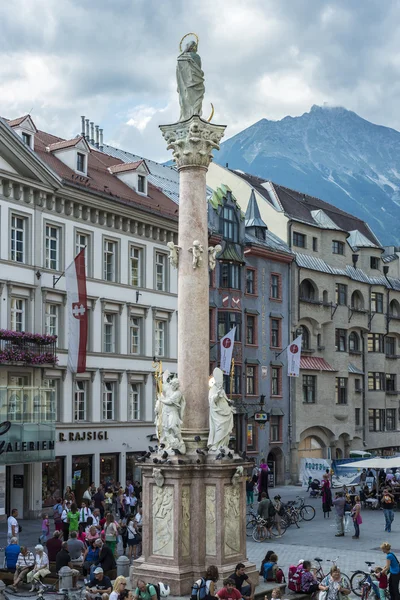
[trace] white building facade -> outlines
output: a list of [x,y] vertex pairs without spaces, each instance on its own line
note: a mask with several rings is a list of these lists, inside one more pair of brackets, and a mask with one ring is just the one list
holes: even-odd
[[[56,351],[58,362],[40,363],[0,360],[0,395],[3,420],[24,422],[24,412],[29,403],[40,404],[42,409],[29,420],[39,424],[46,405],[55,429],[52,459],[13,463],[10,452],[7,465],[0,460],[0,486],[5,490],[5,505],[0,506],[0,513],[16,507],[24,517],[36,516],[70,485],[79,501],[88,484],[137,478],[136,457],[147,449],[154,430],[154,357],[163,362],[163,367],[175,372],[177,351],[177,277],[168,260],[167,242],[176,239],[177,225],[174,202],[148,183],[145,163],[118,168],[120,161],[90,149],[84,138],[66,141],[37,131],[29,116],[9,123],[0,120],[0,291],[0,330],[38,333],[57,336]],[[83,247],[86,251],[88,310],[87,368],[85,373],[74,375],[67,369],[68,325],[64,271]],[[17,414],[9,412],[15,405],[14,397],[19,399]]]

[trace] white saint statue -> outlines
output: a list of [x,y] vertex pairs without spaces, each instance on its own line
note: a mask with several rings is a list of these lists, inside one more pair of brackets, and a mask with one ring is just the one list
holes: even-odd
[[209,423],[210,429],[208,441],[208,446],[210,450],[218,451],[221,448],[227,448],[229,443],[230,436],[233,428],[233,409],[229,402],[223,387],[223,373],[221,369],[215,367],[213,374],[209,381]]
[[158,395],[155,409],[156,417],[155,421],[156,425],[156,431],[159,442],[165,445],[164,450],[168,452],[175,449],[184,455],[186,451],[185,444],[182,438],[181,429],[185,407],[185,401],[184,397],[179,389],[179,380],[175,377],[169,382],[170,371],[163,372],[163,382],[162,393]]

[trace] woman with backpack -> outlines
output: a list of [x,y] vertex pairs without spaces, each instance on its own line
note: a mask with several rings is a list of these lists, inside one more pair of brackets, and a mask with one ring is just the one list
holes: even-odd
[[215,598],[217,590],[216,584],[219,579],[219,572],[217,566],[213,565],[210,565],[207,570],[205,576],[205,590],[207,598]]

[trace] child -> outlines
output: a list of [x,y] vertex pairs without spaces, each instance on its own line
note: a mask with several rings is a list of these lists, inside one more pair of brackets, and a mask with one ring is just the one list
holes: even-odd
[[39,538],[39,543],[42,544],[46,544],[50,531],[49,530],[49,521],[48,514],[43,514],[42,527],[41,526],[42,532],[42,533],[40,537]]
[[222,600],[239,600],[243,597],[241,593],[235,586],[235,580],[228,578],[223,581],[223,588],[217,592],[216,596]]
[[270,556],[269,562],[264,563],[264,571],[263,575],[264,577],[264,581],[276,581],[276,572],[278,568],[277,561],[278,561],[278,557],[275,553]]
[[384,573],[382,567],[376,567],[375,570],[375,575],[378,580],[379,584],[379,592],[380,600],[385,600],[385,591],[387,587],[388,583],[388,578],[385,572]]
[[[280,600],[281,598],[281,589],[279,588],[273,588],[272,592],[271,593],[271,600]],[[265,596],[265,600],[267,600],[267,596]]]

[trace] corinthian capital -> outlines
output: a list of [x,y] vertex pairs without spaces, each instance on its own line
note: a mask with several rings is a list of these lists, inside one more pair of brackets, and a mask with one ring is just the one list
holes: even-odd
[[189,120],[169,125],[164,125],[160,126],[163,136],[167,143],[167,149],[172,149],[174,158],[179,169],[186,167],[196,166],[207,168],[212,160],[212,150],[219,150],[219,143],[224,134],[226,126],[213,124],[203,120],[197,116],[193,116]]

